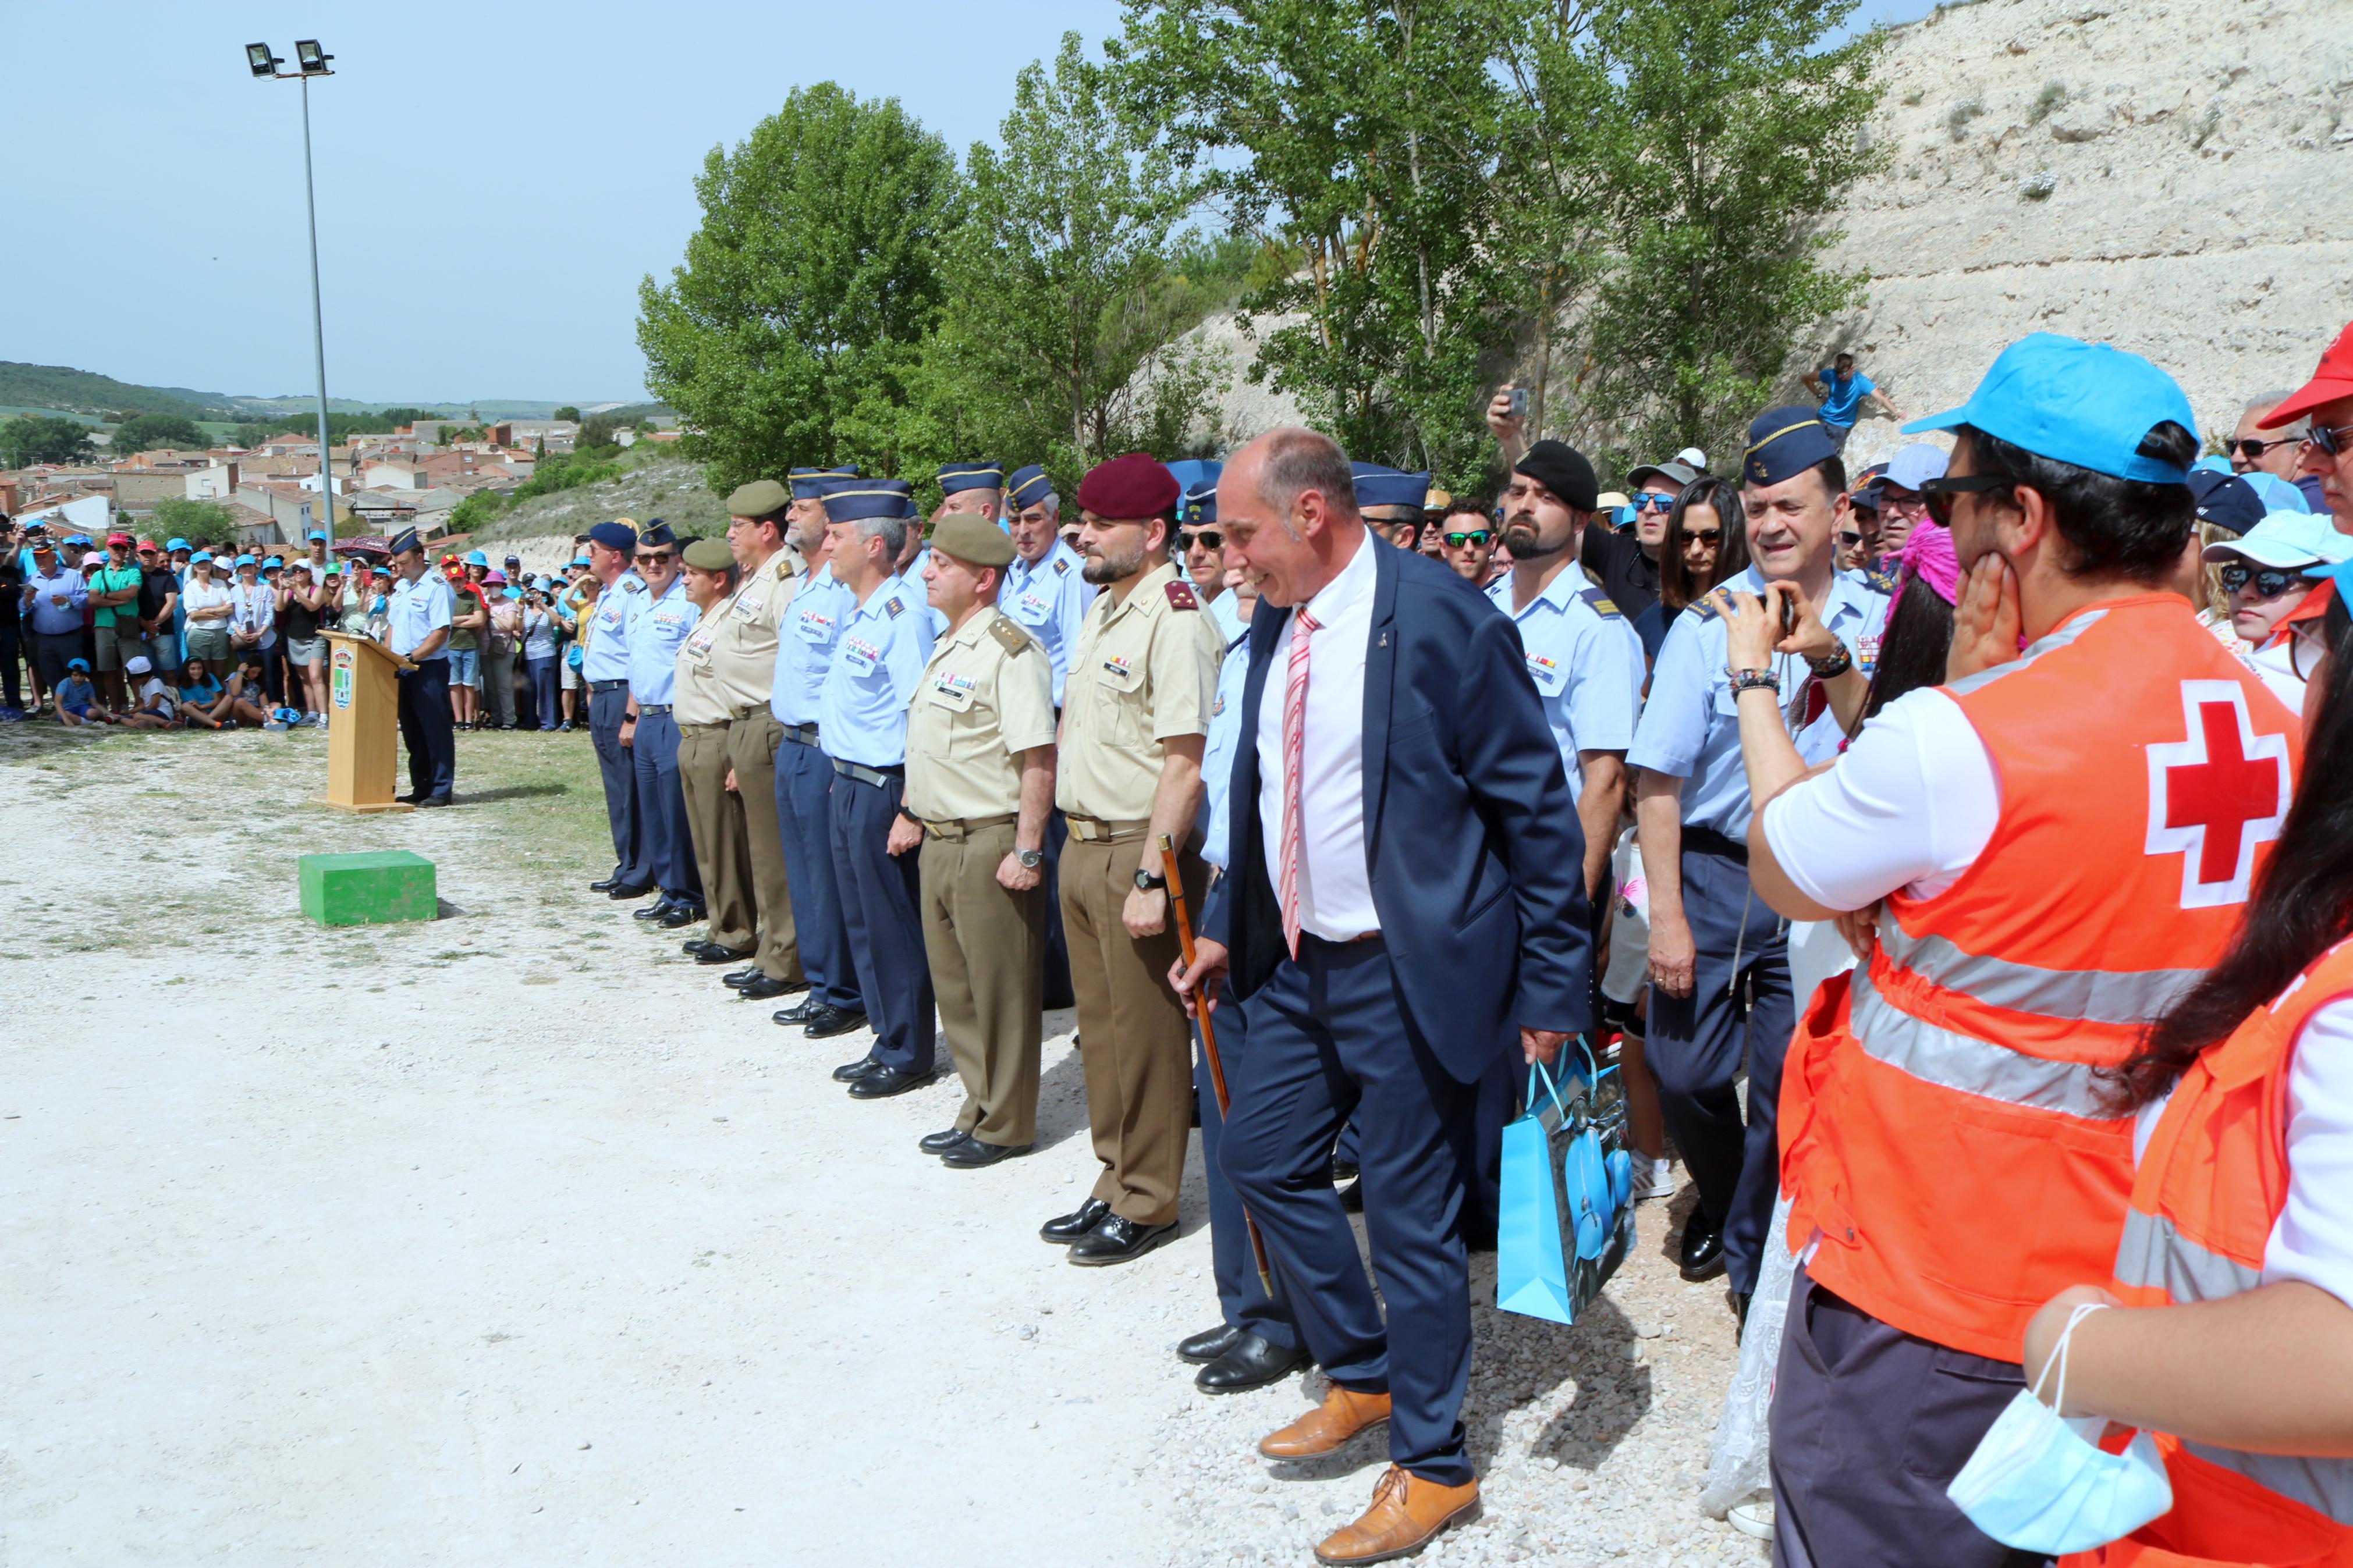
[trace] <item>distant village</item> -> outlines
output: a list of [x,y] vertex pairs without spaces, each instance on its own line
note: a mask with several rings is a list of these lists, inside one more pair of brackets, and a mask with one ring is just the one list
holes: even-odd
[[[317,437],[283,433],[249,448],[231,446],[195,451],[164,448],[111,458],[105,462],[0,470],[0,512],[22,522],[40,520],[98,538],[111,529],[137,531],[160,502],[179,499],[216,503],[227,510],[243,545],[289,544],[301,540],[321,514],[321,458]],[[385,435],[362,435],[327,450],[327,468],[335,498],[337,533],[388,536],[408,527],[436,540],[448,533],[449,515],[464,499],[481,491],[509,493],[531,479],[541,461],[570,453],[581,426],[572,420],[512,418],[473,426],[460,420],[419,420]],[[680,435],[675,418],[660,417],[649,431],[618,430],[617,443],[676,441]],[[480,439],[453,439],[461,432],[477,429]]]

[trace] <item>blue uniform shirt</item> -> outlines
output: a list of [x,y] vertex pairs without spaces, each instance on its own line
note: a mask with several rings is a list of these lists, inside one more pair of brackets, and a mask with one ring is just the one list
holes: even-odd
[[913,597],[913,607],[922,611],[929,624],[934,641],[945,633],[948,626],[946,614],[929,605],[927,595],[928,585],[923,574],[932,552],[925,544],[911,559],[901,579],[907,586]]
[[797,727],[818,724],[821,693],[843,624],[857,605],[849,589],[832,574],[830,561],[806,577],[795,595],[778,629],[778,645],[772,679],[770,710],[778,722]]
[[1640,639],[1606,595],[1573,566],[1560,572],[1523,610],[1513,611],[1514,580],[1508,574],[1488,587],[1489,600],[1517,623],[1527,666],[1560,752],[1573,798],[1581,798],[1582,781],[1577,754],[1582,750],[1623,752],[1632,744],[1640,711],[1645,660]]
[[1230,591],[1210,604],[1209,610],[1226,641],[1203,754],[1202,775],[1208,800],[1202,858],[1209,864],[1222,868],[1229,865],[1231,816],[1229,803],[1234,757],[1239,741],[1249,661],[1245,647],[1249,626],[1237,614]]
[[1034,567],[1018,555],[1007,569],[1005,586],[997,603],[1000,610],[1029,630],[1048,651],[1052,673],[1052,700],[1058,710],[1061,706],[1070,654],[1097,589],[1082,580],[1083,558],[1059,537]]
[[397,582],[389,596],[387,610],[387,645],[394,653],[404,656],[413,653],[434,629],[450,627],[454,610],[454,591],[438,570],[428,568],[425,575],[413,582]]
[[902,578],[893,576],[873,591],[861,606],[845,589],[842,625],[820,695],[818,727],[822,749],[829,757],[878,769],[903,764],[907,711],[935,639],[923,597]]
[[628,675],[631,694],[638,704],[668,705],[672,701],[677,650],[691,632],[701,615],[688,599],[682,573],[657,597],[649,590],[630,595],[628,628]]
[[606,588],[588,612],[591,633],[583,655],[580,675],[585,682],[626,681],[629,677],[628,630],[635,603],[645,595],[644,581],[631,573],[626,574]]
[[[1728,637],[1724,622],[1703,604],[1689,607],[1672,624],[1652,672],[1650,692],[1627,759],[1628,765],[1682,779],[1681,821],[1745,843],[1752,807],[1741,756],[1736,711],[1727,673]],[[1857,664],[1868,674],[1886,614],[1887,599],[1844,574],[1834,573],[1821,617],[1830,630],[1855,654]],[[1826,710],[1796,735],[1797,749],[1810,764],[1835,756],[1841,732],[1833,715]],[[1810,675],[1802,660],[1781,655],[1776,660],[1785,710]],[[1764,579],[1753,566],[1721,586],[1753,595],[1762,594]]]

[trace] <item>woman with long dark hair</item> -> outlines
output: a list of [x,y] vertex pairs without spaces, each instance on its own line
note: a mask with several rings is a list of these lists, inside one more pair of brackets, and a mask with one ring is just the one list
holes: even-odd
[[1717,584],[1745,571],[1750,563],[1737,486],[1726,479],[1705,475],[1686,486],[1671,508],[1660,550],[1660,597],[1631,622],[1649,658],[1654,661],[1675,616]]
[[2171,1510],[2119,1542],[2068,1563],[2329,1564],[2353,1563],[2353,622],[2344,597],[2353,567],[2341,567],[2324,619],[2326,653],[2308,687],[2301,779],[2229,952],[2150,1028],[2142,1049],[2112,1076],[2117,1110],[2136,1115],[2137,1173],[2111,1289],[2076,1286],[2052,1299],[2028,1325],[2021,1359],[2031,1381],[2065,1340],[2063,1415],[2097,1416],[2157,1434],[2172,1494]]

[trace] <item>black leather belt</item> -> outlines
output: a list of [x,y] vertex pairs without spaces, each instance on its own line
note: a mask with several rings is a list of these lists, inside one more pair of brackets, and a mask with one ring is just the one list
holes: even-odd
[[904,773],[903,766],[893,766],[879,770],[838,759],[830,759],[837,773],[879,787],[887,787],[901,781]]
[[1688,824],[1683,826],[1681,834],[1681,847],[1686,851],[1694,851],[1733,860],[1743,865],[1747,864],[1749,854],[1746,844],[1736,841],[1715,830]]
[[640,703],[638,712],[639,717],[658,715],[666,716],[672,712],[672,704],[644,704]]
[[785,738],[813,748],[819,746],[818,728],[816,724],[801,725],[784,724],[781,728]]
[[600,693],[627,688],[628,682],[626,679],[607,680],[596,680],[589,682],[592,692]]

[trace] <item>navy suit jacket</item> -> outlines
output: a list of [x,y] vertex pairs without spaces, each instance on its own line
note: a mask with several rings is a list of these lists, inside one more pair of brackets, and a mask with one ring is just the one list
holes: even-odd
[[[1377,568],[1365,680],[1362,763],[1370,889],[1407,1015],[1444,1068],[1461,1082],[1475,1082],[1525,1026],[1570,1033],[1589,1027],[1588,984],[1592,956],[1582,878],[1584,840],[1558,750],[1527,668],[1515,622],[1445,566],[1366,534]],[[1286,954],[1279,898],[1269,878],[1259,810],[1258,724],[1274,648],[1291,610],[1261,600],[1249,630],[1249,671],[1233,765],[1229,867],[1203,925],[1230,950],[1232,990],[1245,999],[1265,983]]]

